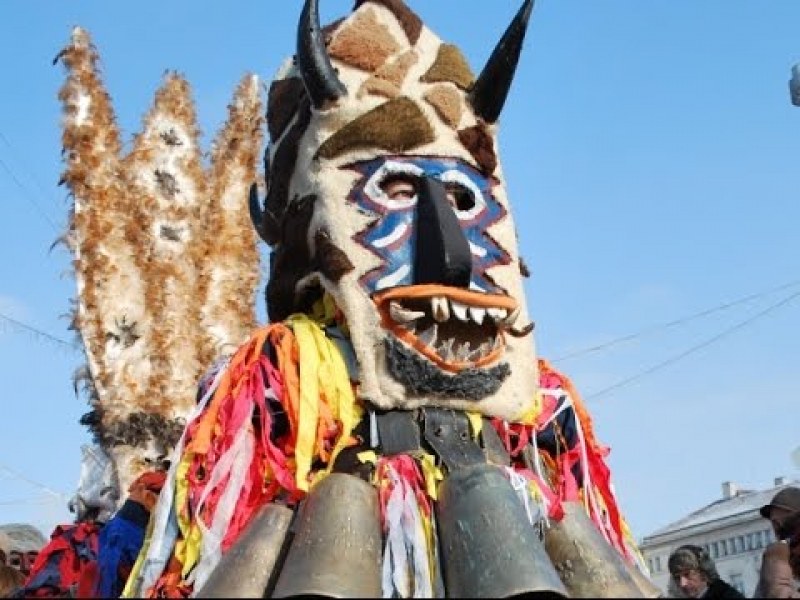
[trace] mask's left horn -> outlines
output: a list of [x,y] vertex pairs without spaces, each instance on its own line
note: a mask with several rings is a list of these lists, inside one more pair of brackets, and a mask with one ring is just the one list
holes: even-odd
[[317,110],[325,108],[347,93],[347,89],[339,79],[328,54],[319,21],[318,0],[306,0],[298,25],[296,57],[297,66],[312,104]]

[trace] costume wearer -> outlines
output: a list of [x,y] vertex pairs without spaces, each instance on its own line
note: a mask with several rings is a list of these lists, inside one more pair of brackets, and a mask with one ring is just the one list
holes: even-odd
[[717,579],[710,583],[708,589],[702,598],[711,600],[716,599],[735,599],[746,598],[743,594],[726,582],[721,579]]
[[[570,381],[534,353],[514,224],[496,147],[496,124],[512,82],[533,5],[525,1],[481,73],[475,77],[458,48],[443,42],[400,0],[358,0],[351,15],[321,30],[316,1],[307,0],[300,17],[296,55],[286,62],[269,88],[264,193],[250,186],[250,216],[259,235],[272,249],[266,295],[270,324],[256,329],[237,350],[216,360],[201,381],[194,406],[157,404],[164,393],[145,399],[134,385],[116,399],[118,385],[157,378],[162,386],[171,380],[154,350],[194,347],[204,326],[217,332],[208,306],[224,304],[212,279],[199,306],[184,301],[196,315],[178,344],[153,343],[161,325],[147,308],[149,276],[135,285],[116,268],[114,286],[134,289],[127,311],[82,330],[96,395],[97,429],[121,479],[135,461],[153,454],[151,426],[147,443],[107,432],[131,432],[132,423],[186,423],[171,455],[171,465],[123,596],[250,595],[430,596],[497,595],[538,592],[628,596],[655,593],[638,571],[639,557],[613,492],[604,448],[595,437],[590,417]],[[153,146],[122,161],[132,174],[125,182],[156,198],[146,206],[163,216],[147,216],[161,239],[151,244],[154,258],[163,261],[187,250],[203,232],[186,212],[169,212],[181,190],[200,188],[202,177],[179,179],[179,173],[199,171],[179,154],[193,145],[191,118],[162,101],[165,118],[149,117],[144,136]],[[225,268],[219,280],[229,282],[244,262],[228,254],[218,267],[213,256],[186,272],[167,271],[176,290],[207,269]],[[85,104],[86,77],[74,77],[72,105],[77,114]],[[79,267],[79,281],[111,286],[89,267]],[[70,50],[91,70],[85,41],[76,38]],[[240,110],[239,131],[254,141],[257,117],[248,122]],[[244,169],[238,169],[226,189],[240,192]],[[203,206],[213,214],[220,195],[214,187]],[[193,368],[214,354],[193,350]],[[213,347],[223,349],[242,332],[238,329]],[[76,203],[76,230],[89,231],[83,222]],[[232,158],[222,155],[215,167],[222,170]],[[390,192],[397,182],[406,187],[401,195]],[[105,244],[131,242],[123,234]],[[112,197],[123,184],[111,178]],[[185,383],[188,368],[173,374]]]

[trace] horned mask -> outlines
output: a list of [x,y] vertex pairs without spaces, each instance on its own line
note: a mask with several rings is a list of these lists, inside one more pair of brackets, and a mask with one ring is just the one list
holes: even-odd
[[266,154],[267,190],[263,204],[251,189],[251,215],[261,236],[272,248],[267,304],[271,321],[282,320],[295,311],[305,311],[326,293],[334,300],[358,360],[359,397],[380,409],[408,409],[426,405],[460,409],[517,420],[530,413],[535,401],[537,374],[514,225],[497,154],[496,124],[513,78],[533,3],[526,0],[478,77],[474,77],[458,47],[440,41],[401,0],[358,0],[352,15],[323,29],[319,25],[317,0],[306,0],[299,24],[296,56],[286,62],[270,87],[267,119],[271,141]]

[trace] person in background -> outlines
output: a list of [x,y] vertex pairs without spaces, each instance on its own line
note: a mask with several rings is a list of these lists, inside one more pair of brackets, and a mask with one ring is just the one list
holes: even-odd
[[754,597],[759,598],[800,598],[800,592],[796,580],[800,575],[800,487],[786,487],[777,493],[769,504],[763,506],[760,510],[761,516],[770,521],[777,540],[766,548],[763,554],[759,580]]
[[12,595],[20,589],[25,579],[25,575],[17,569],[3,563],[0,567],[0,598],[5,598],[12,597]]
[[710,599],[727,599],[744,598],[746,597],[729,584],[721,579],[718,573],[714,562],[703,548],[695,545],[684,545],[673,551],[668,560],[668,566],[672,583],[684,597]]
[[5,533],[0,530],[0,565],[7,566],[12,544],[11,538]]

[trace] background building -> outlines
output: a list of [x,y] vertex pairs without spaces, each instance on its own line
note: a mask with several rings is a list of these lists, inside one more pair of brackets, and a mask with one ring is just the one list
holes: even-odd
[[732,482],[722,483],[722,498],[705,506],[643,538],[640,547],[649,567],[654,583],[666,592],[669,580],[667,561],[671,551],[684,544],[693,544],[706,548],[716,565],[721,577],[748,597],[752,596],[757,583],[763,549],[775,539],[770,523],[759,515],[759,508],[768,503],[779,490],[790,485],[799,485],[783,477],[774,479],[774,487],[762,491],[741,490]]

